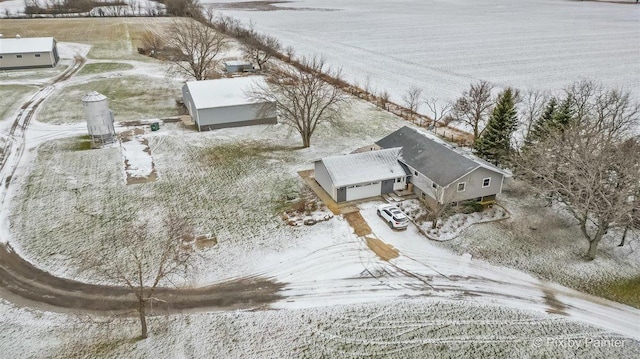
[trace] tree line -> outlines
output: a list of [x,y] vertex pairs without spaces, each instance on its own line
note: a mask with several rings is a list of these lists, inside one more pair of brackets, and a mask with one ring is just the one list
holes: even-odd
[[473,84],[452,105],[447,121],[463,123],[472,129],[473,135],[472,149],[475,154],[493,164],[513,170],[515,177],[527,182],[532,189],[549,201],[562,203],[577,221],[588,246],[585,256],[590,260],[596,257],[598,244],[609,231],[620,227],[623,233],[620,245],[624,245],[629,228],[640,228],[640,105],[632,97],[630,92],[620,89],[608,89],[596,82],[583,80],[574,83],[563,90],[561,94],[553,96],[540,91],[530,91],[523,95],[515,89],[507,88],[494,98],[492,94],[493,87],[484,81]]

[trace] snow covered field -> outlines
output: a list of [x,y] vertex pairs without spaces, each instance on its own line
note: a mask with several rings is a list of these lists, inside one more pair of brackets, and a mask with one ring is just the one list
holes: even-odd
[[[637,357],[640,353],[640,311],[539,280],[529,274],[458,255],[422,237],[414,226],[403,232],[391,231],[375,214],[376,200],[361,205],[361,212],[376,237],[400,251],[398,257],[387,262],[377,256],[340,215],[312,226],[289,227],[279,216],[286,197],[298,194],[303,183],[296,171],[312,168],[312,160],[366,146],[404,125],[403,121],[362,101],[353,100],[340,127],[321,127],[312,139],[312,148],[301,149],[299,137],[283,125],[259,126],[198,133],[178,123],[162,125],[160,131],[141,134],[151,150],[154,168],[160,175],[156,181],[126,186],[121,148],[115,146],[98,150],[86,150],[83,123],[58,119],[77,110],[61,107],[43,107],[27,131],[24,157],[13,178],[3,211],[9,209],[11,227],[2,229],[2,234],[24,258],[59,276],[93,282],[91,273],[82,271],[82,256],[99,254],[99,239],[136,218],[162,217],[169,207],[186,217],[201,234],[211,233],[218,244],[204,249],[188,285],[201,285],[231,278],[265,277],[284,283],[283,299],[262,310],[218,313],[184,313],[150,319],[151,337],[144,341],[133,341],[138,329],[135,318],[107,320],[21,308],[4,301],[0,302],[0,349],[8,357],[154,357],[162,358],[219,356],[233,358],[361,357],[414,358],[433,357],[573,357]],[[159,63],[90,59],[94,66],[57,91],[62,95],[84,82],[99,84],[132,72],[143,73],[154,86],[165,76]],[[501,227],[481,225],[478,233],[492,243],[500,243]],[[163,103],[147,108],[147,117],[163,109]],[[608,345],[596,346],[599,339],[609,340]],[[120,52],[132,47],[118,45]],[[118,63],[131,66],[99,65]],[[49,118],[49,124],[36,121]]]
[[[450,0],[369,1],[349,0],[302,0],[273,6],[312,9],[296,11],[246,11],[222,9],[223,13],[247,22],[252,21],[257,29],[278,37],[284,44],[294,46],[298,55],[323,54],[330,64],[341,66],[349,79],[362,87],[368,78],[373,89],[388,90],[397,102],[410,86],[422,87],[424,98],[436,97],[445,100],[455,99],[472,82],[485,79],[498,87],[514,86],[522,90],[533,89],[558,90],[579,79],[601,81],[608,87],[623,87],[634,92],[636,99],[640,98],[640,5],[586,1],[552,0],[514,1],[510,0]],[[229,0],[203,0],[203,3],[233,2]]]
[[[134,318],[108,321],[102,318],[71,317],[61,314],[32,311],[16,308],[6,302],[0,303],[0,311],[5,314],[0,320],[0,329],[3,333],[0,348],[5,359],[24,358],[206,358],[354,358],[358,357],[395,358],[438,358],[467,357],[520,358],[529,357],[632,358],[640,355],[640,345],[636,342],[618,337],[560,316],[551,316],[504,308],[489,304],[480,305],[424,298],[423,300],[399,300],[354,306],[347,305],[293,310],[187,314],[150,318],[151,336],[145,341],[133,341],[136,323]],[[594,338],[619,340],[619,346],[607,345],[600,347],[585,341]]]

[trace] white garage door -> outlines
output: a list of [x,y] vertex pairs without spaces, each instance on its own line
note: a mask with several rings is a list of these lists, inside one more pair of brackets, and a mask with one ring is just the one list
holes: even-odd
[[364,184],[353,186],[347,186],[346,200],[348,201],[377,196],[381,194],[381,182],[376,182],[372,183]]

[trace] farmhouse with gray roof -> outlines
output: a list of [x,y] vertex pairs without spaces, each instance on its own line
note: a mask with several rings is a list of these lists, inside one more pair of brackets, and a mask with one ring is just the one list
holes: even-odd
[[372,146],[364,147],[349,155],[328,157],[315,161],[315,179],[336,202],[340,202],[372,197],[391,192],[408,189],[414,192],[429,204],[469,201],[476,201],[482,204],[494,203],[497,194],[501,193],[503,182],[508,173],[468,153],[461,152],[450,144],[432,135],[405,126],[380,140]]
[[401,155],[399,159],[410,171],[409,181],[413,186],[413,190],[423,199],[432,204],[436,202],[441,203],[468,201],[473,200],[485,205],[494,202],[497,194],[501,193],[504,179],[509,173],[478,158],[469,153],[465,153],[455,148],[450,144],[430,134],[405,126],[380,140],[375,143],[380,149],[402,147]]

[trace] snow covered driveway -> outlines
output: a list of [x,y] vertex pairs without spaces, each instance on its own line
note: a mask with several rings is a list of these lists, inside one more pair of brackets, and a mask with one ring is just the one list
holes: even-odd
[[[320,307],[329,305],[361,303],[403,298],[438,298],[477,305],[490,304],[574,319],[587,324],[599,327],[608,332],[640,340],[640,310],[601,298],[585,294],[559,285],[539,280],[526,273],[457,255],[436,246],[420,233],[414,225],[403,231],[392,230],[376,215],[377,201],[360,205],[362,215],[372,229],[372,236],[397,249],[400,256],[386,261],[380,258],[367,246],[365,238],[354,235],[342,241],[332,242],[323,247],[300,249],[299,254],[283,253],[281,258],[288,259],[255,274],[269,278],[275,278],[278,282],[287,283],[280,293],[285,298],[271,306],[276,308],[289,309]],[[333,221],[315,226],[344,226],[345,219],[337,216]]]
[[[507,268],[494,266],[482,261],[468,259],[462,256],[458,256],[433,245],[412,226],[405,231],[400,232],[392,230],[378,218],[375,211],[377,203],[361,205],[361,214],[366,219],[375,235],[385,242],[392,245],[399,250],[400,254],[398,258],[390,260],[390,264],[420,278],[429,278],[428,284],[434,287],[432,295],[455,296],[461,300],[488,301],[515,308],[544,311],[561,314],[640,340],[640,310],[551,283],[541,281],[525,273]],[[419,280],[407,277],[407,284],[419,285]]]

